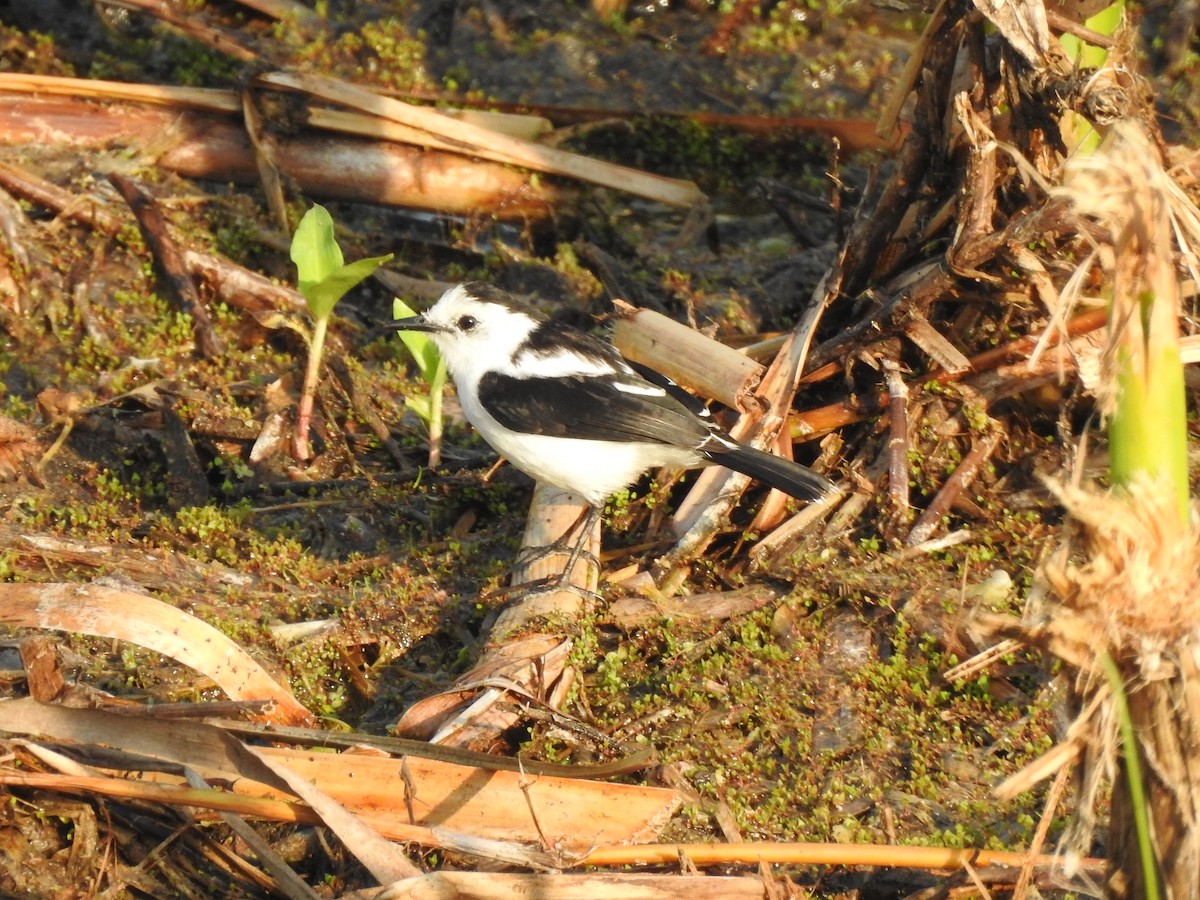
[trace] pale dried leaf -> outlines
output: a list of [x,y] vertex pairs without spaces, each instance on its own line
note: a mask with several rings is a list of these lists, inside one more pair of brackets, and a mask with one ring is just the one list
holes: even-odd
[[0,584],[0,623],[15,627],[52,629],[124,640],[163,654],[210,677],[232,700],[270,700],[275,708],[264,718],[283,724],[313,724],[315,719],[296,699],[237,644],[206,623],[149,595],[95,585],[55,583],[51,584]]

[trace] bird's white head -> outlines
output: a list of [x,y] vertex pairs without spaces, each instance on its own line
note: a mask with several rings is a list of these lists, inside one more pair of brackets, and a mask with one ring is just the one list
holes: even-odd
[[485,372],[493,370],[506,371],[512,364],[513,356],[543,320],[536,314],[515,302],[504,293],[484,283],[469,283],[450,288],[426,313],[416,319],[397,322],[395,328],[427,332],[437,346],[453,378],[473,381]]

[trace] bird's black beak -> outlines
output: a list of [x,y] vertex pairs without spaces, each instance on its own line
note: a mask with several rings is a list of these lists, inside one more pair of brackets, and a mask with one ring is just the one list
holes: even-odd
[[419,315],[390,322],[387,326],[390,330],[400,330],[433,333],[445,331],[446,327],[438,323],[428,321],[424,316]]

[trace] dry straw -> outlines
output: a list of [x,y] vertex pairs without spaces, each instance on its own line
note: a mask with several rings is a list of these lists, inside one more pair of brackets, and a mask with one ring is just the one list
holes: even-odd
[[1108,428],[1113,488],[1057,484],[1051,486],[1072,519],[1072,537],[1046,564],[1020,634],[1051,651],[1074,667],[1079,714],[1065,743],[1000,787],[1010,796],[1073,760],[1081,761],[1080,806],[1065,844],[1084,851],[1091,844],[1101,784],[1113,785],[1108,893],[1129,897],[1154,897],[1160,878],[1164,897],[1200,897],[1200,650],[1200,541],[1188,495],[1186,414],[1178,335],[1180,266],[1191,269],[1200,230],[1200,215],[1162,166],[1159,150],[1134,122],[1116,126],[1098,152],[1068,162],[1057,195],[1069,201],[1080,222],[1079,267],[1101,274],[1109,297],[1108,336],[1097,394]]

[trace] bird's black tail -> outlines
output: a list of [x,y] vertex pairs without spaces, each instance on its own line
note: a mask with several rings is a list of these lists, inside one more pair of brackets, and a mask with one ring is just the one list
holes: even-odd
[[819,500],[836,490],[835,485],[828,479],[811,469],[802,465],[737,442],[729,441],[732,446],[709,451],[705,454],[713,462],[749,476],[798,499],[811,502]]

